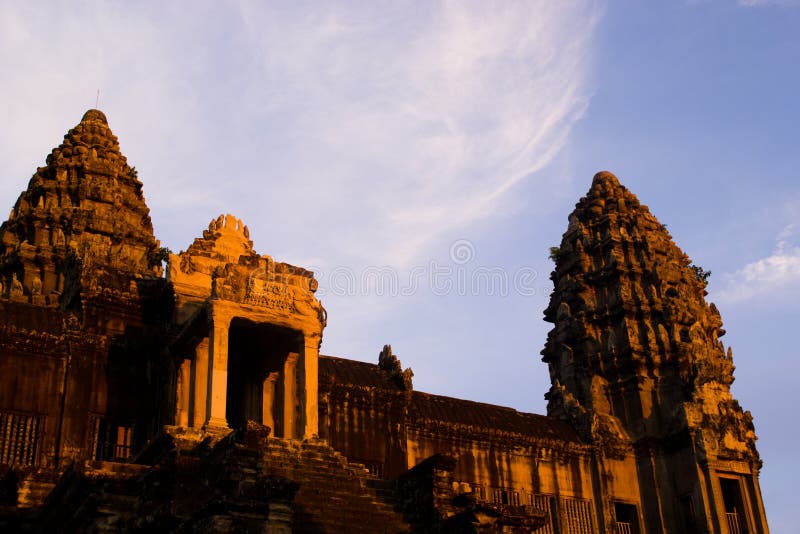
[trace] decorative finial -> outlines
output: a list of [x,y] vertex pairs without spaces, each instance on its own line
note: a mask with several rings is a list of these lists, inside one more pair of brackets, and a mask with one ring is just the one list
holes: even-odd
[[618,187],[620,183],[617,177],[612,173],[608,171],[600,171],[594,175],[592,182],[593,187],[600,186],[600,185],[613,189]]
[[81,122],[90,121],[98,121],[106,125],[108,125],[107,119],[104,113],[97,109],[90,109],[82,116]]
[[403,370],[400,360],[393,354],[391,345],[385,344],[379,355],[379,368],[388,373],[391,380],[399,387],[404,390],[409,392],[413,390],[413,371],[409,368]]

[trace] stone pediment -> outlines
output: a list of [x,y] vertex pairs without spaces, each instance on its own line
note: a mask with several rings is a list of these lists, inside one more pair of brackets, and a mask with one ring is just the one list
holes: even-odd
[[314,295],[317,285],[312,272],[283,263],[277,263],[267,256],[259,256],[251,262],[241,262],[237,264],[228,264],[221,272],[217,272],[212,281],[211,299],[237,303],[263,311],[269,311],[276,314],[299,315],[310,316],[325,324],[324,311]]
[[226,301],[248,306],[256,310],[289,315],[304,315],[318,319],[324,324],[324,310],[313,294],[318,286],[312,272],[286,263],[276,262],[269,255],[259,255],[253,248],[253,244],[249,237],[249,228],[239,219],[228,213],[212,220],[202,236],[196,239],[185,252],[170,255],[168,277],[174,288],[179,301],[197,302],[209,300]]
[[242,221],[229,214],[220,216],[211,221],[201,237],[196,238],[186,251],[170,255],[168,274],[169,281],[173,283],[177,290],[203,297],[209,296],[211,292],[212,280],[215,274],[222,271],[228,264],[238,264],[241,258],[246,262],[258,258],[249,239],[249,231]]

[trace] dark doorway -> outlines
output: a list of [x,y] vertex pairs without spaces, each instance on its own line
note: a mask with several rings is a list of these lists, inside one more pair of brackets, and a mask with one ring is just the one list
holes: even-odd
[[745,519],[743,502],[740,484],[738,479],[730,478],[719,478],[721,487],[727,525],[731,534],[745,534],[748,532]]
[[[302,335],[297,331],[269,324],[261,324],[240,318],[234,318],[231,323],[229,333],[226,417],[229,425],[233,428],[243,428],[248,420],[260,423],[269,420],[273,435],[283,437],[284,415],[283,374],[287,357],[292,353],[298,353],[301,347]],[[265,398],[265,381],[270,375],[282,377],[277,382],[277,391],[268,392]],[[264,414],[265,410],[272,409],[272,414]],[[297,379],[292,375],[291,380]]]
[[636,505],[618,502],[615,502],[614,506],[616,525],[616,534],[638,534],[639,530],[638,515]]

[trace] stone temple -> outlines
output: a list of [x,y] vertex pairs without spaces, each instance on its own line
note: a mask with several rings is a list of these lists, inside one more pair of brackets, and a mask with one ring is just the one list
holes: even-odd
[[156,240],[137,172],[126,162],[102,112],[90,109],[37,170],[0,229],[0,532],[432,532],[641,533],[768,533],[758,478],[760,464],[752,418],[730,394],[734,367],[717,307],[705,302],[705,276],[673,242],[665,227],[609,172],[598,173],[572,213],[559,247],[552,249],[554,293],[543,317],[553,325],[542,353],[551,377],[546,416],[413,390],[411,373],[385,345],[373,364],[320,354],[327,313],[316,296],[315,274],[254,251],[248,227],[230,214],[213,220],[184,252],[171,254]]

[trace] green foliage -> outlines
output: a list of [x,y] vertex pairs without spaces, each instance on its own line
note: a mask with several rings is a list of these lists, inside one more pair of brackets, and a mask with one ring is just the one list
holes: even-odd
[[690,264],[689,267],[693,272],[697,279],[704,284],[707,284],[712,272],[704,270],[702,267],[694,264]]
[[564,253],[561,248],[557,246],[554,246],[549,248],[549,257],[553,262],[557,262],[559,259],[563,257]]
[[169,262],[169,255],[171,254],[171,250],[167,247],[160,247],[151,253],[149,260],[151,266],[161,265],[162,262]]

